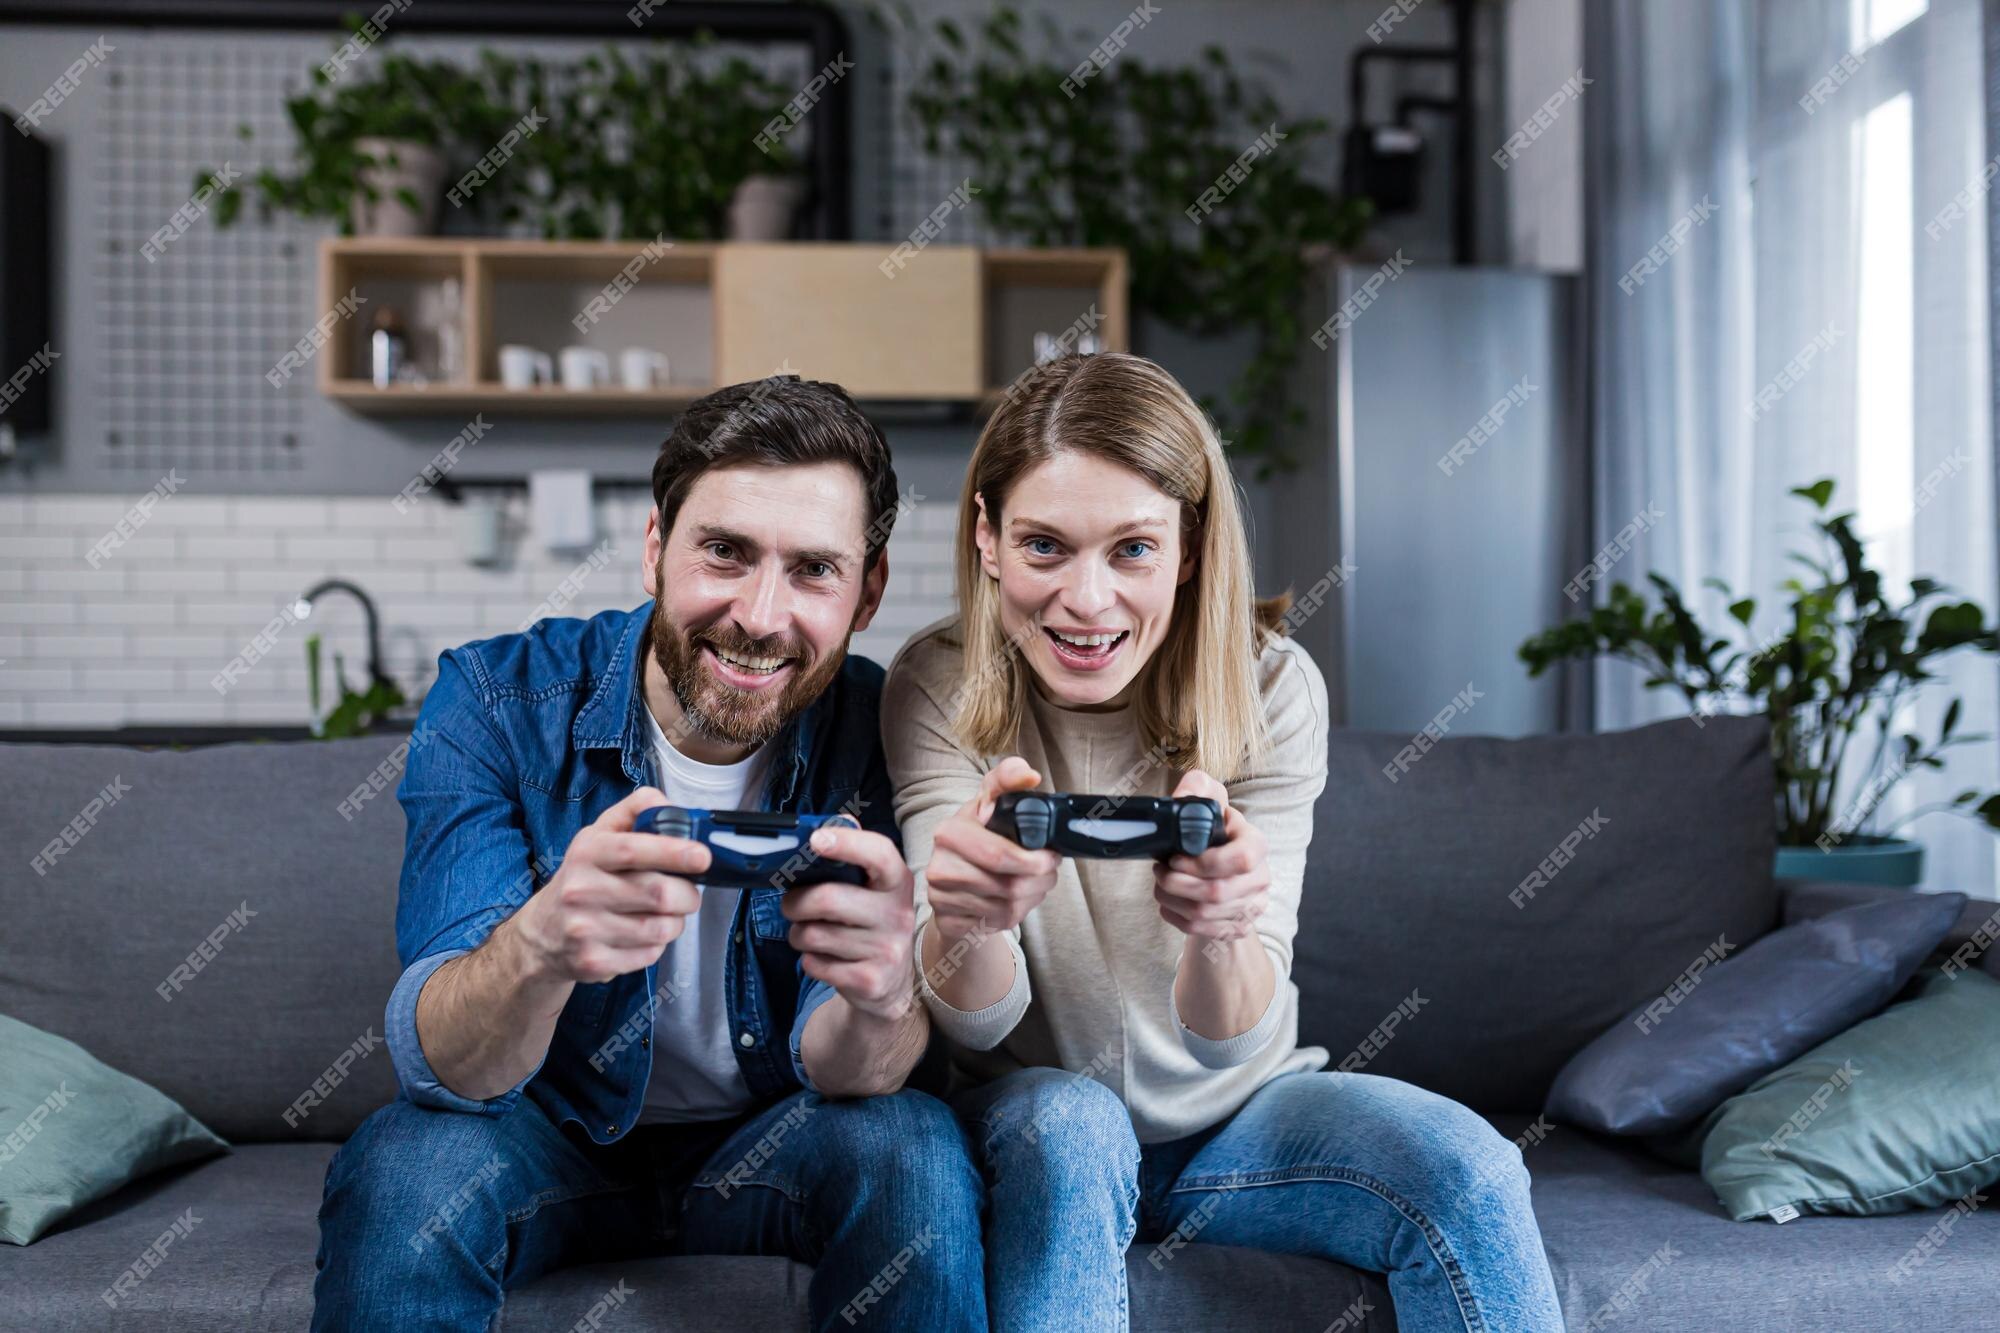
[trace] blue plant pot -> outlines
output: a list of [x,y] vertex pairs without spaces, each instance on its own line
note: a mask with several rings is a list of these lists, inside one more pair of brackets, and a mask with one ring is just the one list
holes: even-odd
[[1893,887],[1912,888],[1922,881],[1924,849],[1921,844],[1898,838],[1871,838],[1855,836],[1824,851],[1815,846],[1780,846],[1776,852],[1774,875],[1778,879],[1831,881],[1874,884]]

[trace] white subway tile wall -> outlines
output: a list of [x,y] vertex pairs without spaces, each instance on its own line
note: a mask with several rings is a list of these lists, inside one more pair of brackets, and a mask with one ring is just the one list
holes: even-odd
[[[365,623],[355,600],[330,593],[304,622],[284,615],[298,594],[324,577],[346,578],[365,590],[380,608],[383,667],[414,700],[431,684],[440,652],[469,640],[516,631],[531,614],[584,616],[645,601],[639,570],[649,497],[619,492],[597,501],[598,536],[613,552],[592,569],[589,551],[552,556],[527,534],[524,499],[513,495],[506,506],[506,558],[494,569],[469,565],[459,553],[459,507],[431,494],[403,513],[386,498],[209,497],[183,492],[162,499],[122,543],[105,549],[93,569],[89,557],[133,508],[129,496],[0,496],[0,727],[92,728],[157,723],[306,723],[309,719],[306,642],[309,632],[323,635],[329,683],[337,651],[351,685],[365,682]],[[898,519],[889,550],[891,577],[883,609],[851,649],[885,665],[910,634],[950,610],[953,504],[923,500]],[[249,663],[218,691],[215,681],[240,654]],[[265,649],[251,645],[276,620]]]

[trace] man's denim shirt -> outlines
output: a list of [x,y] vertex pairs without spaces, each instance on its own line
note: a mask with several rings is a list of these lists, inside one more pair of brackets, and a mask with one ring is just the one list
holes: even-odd
[[[441,964],[475,948],[551,877],[576,833],[641,785],[658,786],[641,682],[652,602],[631,611],[538,622],[530,631],[477,641],[441,654],[439,676],[422,705],[398,794],[408,822],[397,919],[397,947],[405,969],[387,1006],[386,1033],[402,1092],[419,1105],[498,1115],[513,1109],[525,1089],[556,1123],[578,1120],[597,1143],[628,1133],[640,1111],[650,1073],[652,1014],[661,1001],[656,966],[600,984],[579,984],[565,1006],[543,1063],[519,1086],[484,1102],[463,1097],[441,1085],[416,1036],[416,1001],[425,982]],[[898,837],[877,722],[883,670],[870,660],[850,656],[822,696],[777,736],[761,809],[825,813],[848,806],[866,828]],[[834,991],[803,973],[780,908],[783,890],[767,886],[740,894],[724,974],[732,1043],[748,1087],[760,1100],[771,1101],[809,1084],[798,1049],[807,1019]]]

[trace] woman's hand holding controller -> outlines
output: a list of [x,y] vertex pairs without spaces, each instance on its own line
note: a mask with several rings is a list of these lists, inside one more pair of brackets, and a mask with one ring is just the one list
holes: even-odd
[[1173,792],[1174,797],[1208,797],[1223,806],[1225,842],[1194,857],[1178,854],[1154,866],[1155,896],[1162,918],[1185,934],[1229,941],[1251,934],[1266,905],[1271,881],[1264,835],[1229,802],[1227,787],[1199,768],[1188,772]]
[[984,775],[979,793],[939,827],[926,875],[927,897],[937,934],[945,945],[1018,926],[1043,900],[1054,886],[1060,855],[1052,850],[1029,850],[986,827],[998,798],[1006,792],[1031,790],[1041,782],[1040,775],[1019,756],[1010,756]]

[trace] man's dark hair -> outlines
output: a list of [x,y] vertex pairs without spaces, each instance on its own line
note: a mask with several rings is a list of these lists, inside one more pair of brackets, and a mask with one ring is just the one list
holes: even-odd
[[840,385],[785,375],[724,387],[697,400],[680,416],[653,465],[652,485],[663,536],[671,530],[679,510],[696,480],[709,469],[749,463],[772,465],[844,462],[854,467],[862,480],[867,509],[864,524],[866,554],[864,569],[872,568],[888,540],[897,514],[897,482],[888,445],[881,432]]

